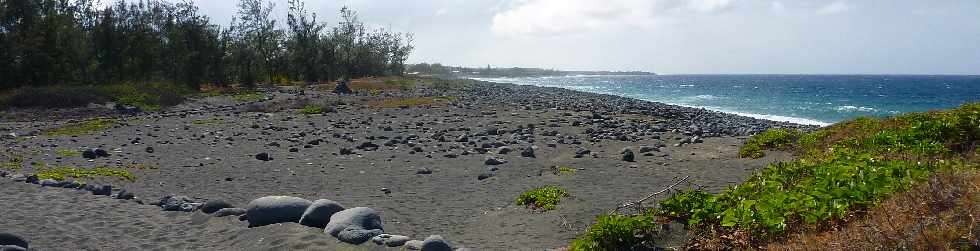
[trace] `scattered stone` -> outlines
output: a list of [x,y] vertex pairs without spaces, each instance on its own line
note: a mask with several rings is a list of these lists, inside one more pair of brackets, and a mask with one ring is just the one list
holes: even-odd
[[44,180],[40,180],[39,183],[42,187],[62,187],[63,185],[63,183],[59,181],[52,179],[42,179]]
[[345,210],[345,207],[334,201],[326,199],[320,199],[315,201],[305,210],[300,219],[299,223],[306,226],[320,228],[324,228],[330,220],[331,216],[336,213]]
[[507,161],[496,157],[491,156],[486,158],[485,163],[487,165],[498,165],[507,163]]
[[478,175],[478,180],[482,180],[487,179],[494,176],[494,174],[495,173],[487,171],[489,172],[485,172]]
[[410,250],[421,250],[423,242],[424,241],[416,240],[408,240],[404,245],[404,247]]
[[336,237],[341,241],[354,244],[360,244],[365,242],[375,236],[380,235],[383,231],[383,226],[380,216],[375,210],[365,207],[354,207],[356,208],[347,209],[336,213],[331,216],[329,222],[325,227],[324,231],[332,236]]
[[110,185],[103,185],[100,187],[95,188],[97,189],[92,190],[92,194],[95,195],[101,195],[110,196],[112,191],[112,186]]
[[[24,176],[23,180],[25,183],[38,184],[39,180],[37,176],[38,175],[32,174],[30,175]],[[19,179],[15,177],[14,179],[15,181],[19,180]]]
[[659,148],[655,146],[641,146],[639,149],[639,153],[646,153],[655,151],[659,152]]
[[190,212],[197,209],[202,203],[197,203],[188,197],[186,196],[168,195],[161,198],[158,202],[153,203],[159,206],[164,211],[177,211]]
[[441,236],[437,235],[431,235],[424,240],[421,247],[421,251],[453,251],[452,247],[450,246],[448,242],[444,240]]
[[349,148],[340,148],[339,153],[339,154],[344,155],[348,155],[353,154],[353,150]]
[[145,148],[145,152],[150,153],[154,153],[154,148],[150,146],[149,146]]
[[246,208],[247,219],[249,223],[249,227],[255,227],[278,223],[291,222],[298,222],[302,217],[306,210],[313,202],[302,198],[287,196],[267,196],[250,201]]
[[507,146],[503,146],[497,149],[497,151],[498,154],[506,154],[514,150],[511,147]]
[[432,174],[432,170],[426,167],[423,167],[416,170],[416,174]]
[[407,236],[399,235],[390,235],[390,237],[386,238],[383,243],[385,245],[391,247],[398,247],[403,245],[407,242],[411,240],[411,238]]
[[247,211],[245,210],[247,209],[239,208],[222,208],[214,213],[213,216],[216,217],[220,217],[231,216],[236,215],[234,216],[241,215],[245,215]]
[[624,149],[622,153],[622,160],[625,161],[630,162],[634,162],[635,160],[635,156],[632,150],[628,149]]
[[264,152],[255,155],[255,158],[262,161],[268,161],[272,160],[268,153],[264,153]]
[[214,213],[222,209],[227,208],[231,208],[234,206],[233,205],[223,200],[219,199],[212,199],[214,200],[209,200],[203,203],[200,209],[203,213],[210,214]]
[[[14,246],[22,248],[23,250],[27,250],[29,247],[29,243],[23,238],[19,236],[11,233],[0,232],[0,246]],[[16,250],[15,248],[10,250]]]
[[127,189],[122,189],[113,197],[116,199],[127,200],[131,200],[135,198],[135,196],[132,192],[125,190]]
[[521,151],[521,156],[524,157],[531,158],[535,158],[534,147],[532,146],[528,146]]

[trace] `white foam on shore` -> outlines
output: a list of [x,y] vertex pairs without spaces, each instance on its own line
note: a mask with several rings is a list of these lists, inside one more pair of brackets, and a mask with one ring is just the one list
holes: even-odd
[[708,107],[694,106],[682,104],[671,103],[643,98],[629,96],[621,93],[603,92],[591,90],[580,90],[567,86],[545,85],[521,82],[514,78],[470,78],[475,80],[482,81],[503,83],[523,85],[529,85],[543,87],[554,87],[578,91],[619,96],[623,97],[640,99],[641,100],[685,107],[705,109],[713,111],[760,119],[806,125],[813,125],[823,127],[834,124],[827,122],[812,119],[786,116],[776,115],[748,113],[733,111],[716,107]]

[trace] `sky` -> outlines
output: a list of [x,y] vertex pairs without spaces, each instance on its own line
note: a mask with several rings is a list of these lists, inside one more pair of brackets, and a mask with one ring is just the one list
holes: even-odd
[[[394,30],[414,33],[415,50],[409,59],[411,63],[426,62],[460,66],[533,67],[568,70],[635,70],[672,74],[980,74],[980,0],[426,0],[306,0],[307,7],[318,14],[321,21],[337,24],[339,8],[346,5],[357,11],[364,22],[375,27],[389,27]],[[228,24],[237,10],[233,0],[193,0],[215,23]],[[273,0],[276,5],[275,15],[285,18],[287,0]]]

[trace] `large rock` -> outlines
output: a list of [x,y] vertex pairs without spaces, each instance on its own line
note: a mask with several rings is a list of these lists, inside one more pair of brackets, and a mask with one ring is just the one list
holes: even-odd
[[215,199],[213,200],[209,200],[204,203],[203,204],[200,209],[203,213],[210,214],[217,212],[219,210],[226,208],[231,208],[234,206],[229,203],[223,200],[219,199]]
[[450,246],[448,242],[444,240],[441,236],[437,235],[433,235],[426,238],[422,243],[421,250],[424,251],[453,251],[452,247]]
[[245,215],[247,211],[245,209],[241,208],[222,208],[214,213],[212,217],[217,217],[234,216]]
[[0,246],[15,246],[20,247],[26,250],[29,248],[28,243],[25,239],[17,235],[10,233],[0,232]]
[[255,227],[278,223],[291,222],[298,222],[306,210],[313,202],[302,198],[287,196],[266,196],[254,200],[247,204],[246,211],[247,219],[249,223],[249,227]]
[[320,199],[313,202],[305,211],[300,219],[299,223],[306,226],[320,228],[324,228],[330,220],[331,216],[336,213],[345,210],[345,207],[334,201],[326,199]]
[[331,216],[329,222],[325,227],[325,232],[337,238],[341,241],[354,244],[360,244],[366,242],[371,238],[383,232],[383,225],[380,216],[375,210],[365,207],[357,207],[337,212]]
[[27,249],[19,246],[11,245],[0,245],[0,251],[27,251]]

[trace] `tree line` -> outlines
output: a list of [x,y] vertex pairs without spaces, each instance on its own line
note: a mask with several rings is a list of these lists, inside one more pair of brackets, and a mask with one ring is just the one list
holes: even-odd
[[272,13],[275,4],[258,0],[240,0],[237,13],[229,25],[216,25],[190,1],[172,2],[161,0],[117,1],[105,6],[98,6],[96,0],[1,0],[0,8],[0,88],[7,89],[28,86],[69,85],[94,85],[145,82],[165,82],[197,89],[203,84],[227,85],[233,83],[248,85],[286,81],[328,81],[344,78],[403,74],[407,57],[412,50],[412,36],[382,28],[369,28],[360,20],[356,12],[346,7],[341,9],[339,22],[332,26],[317,19],[316,13],[311,13],[300,0],[289,0],[285,26]]

